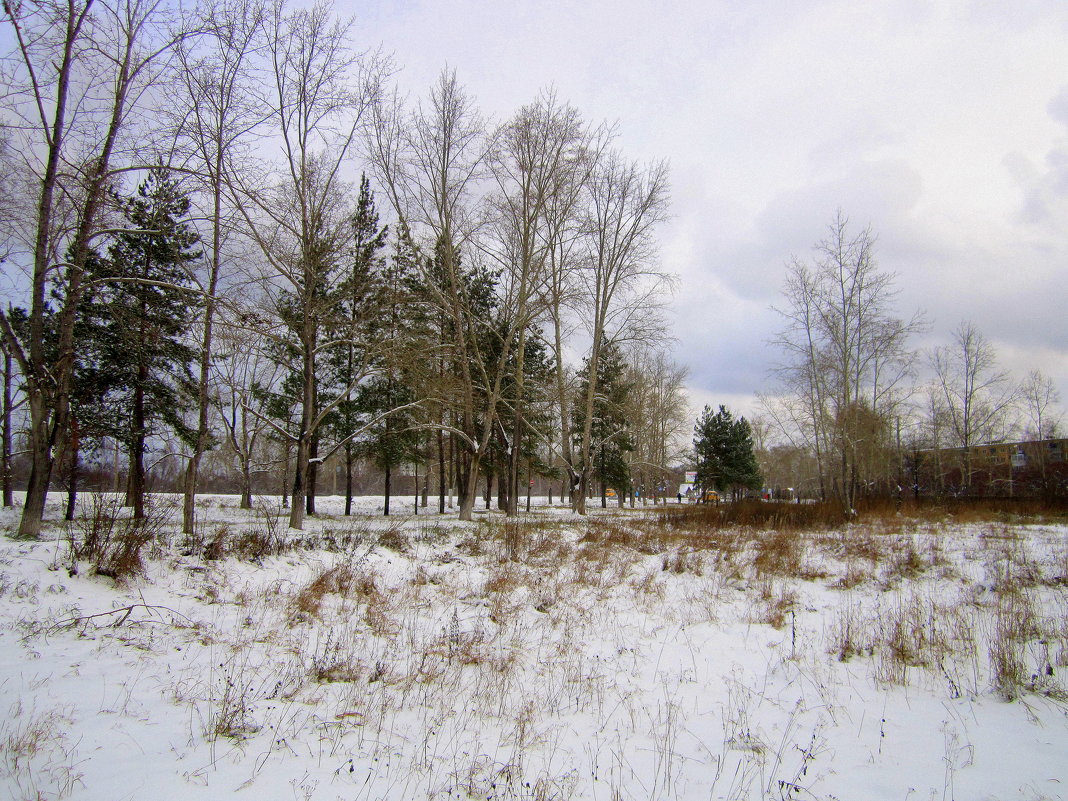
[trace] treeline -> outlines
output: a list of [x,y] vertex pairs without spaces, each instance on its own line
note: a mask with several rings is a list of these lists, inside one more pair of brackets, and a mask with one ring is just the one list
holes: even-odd
[[[872,230],[853,231],[840,211],[810,258],[790,261],[779,312],[785,324],[774,341],[781,357],[776,372],[779,387],[762,398],[762,414],[752,421],[765,482],[785,495],[839,500],[850,510],[865,496],[976,495],[1026,493],[1068,497],[1068,470],[1056,439],[1060,436],[1059,394],[1052,380],[1035,369],[1020,381],[999,365],[996,350],[973,322],[963,321],[952,333],[948,344],[924,350],[914,340],[932,325],[920,311],[907,318],[897,317],[895,274],[878,266]],[[996,443],[1020,443],[1011,447],[993,447]]]
[[27,493],[18,536],[37,537],[49,488],[61,481],[74,496],[81,471],[100,471],[120,454],[128,504],[140,515],[151,470],[181,470],[185,529],[191,532],[205,461],[227,463],[248,504],[257,475],[281,476],[289,496],[290,526],[299,529],[313,506],[324,463],[343,473],[349,509],[358,464],[376,465],[388,499],[392,478],[404,469],[436,484],[440,502],[455,487],[462,519],[469,519],[481,487],[515,515],[522,485],[535,475],[560,479],[579,513],[595,485],[655,487],[666,478],[687,427],[682,371],[670,361],[661,313],[672,283],[658,268],[656,234],[669,208],[666,166],[633,162],[616,150],[613,129],[592,123],[552,92],[544,92],[501,124],[489,123],[454,75],[445,71],[424,97],[409,103],[390,85],[394,64],[382,53],[355,50],[351,27],[322,2],[305,8],[258,0],[221,0],[184,7],[133,0],[5,3],[4,25],[14,46],[5,59],[0,199],[5,268],[13,298],[0,314],[4,359],[4,482],[9,503],[14,457],[21,450]]

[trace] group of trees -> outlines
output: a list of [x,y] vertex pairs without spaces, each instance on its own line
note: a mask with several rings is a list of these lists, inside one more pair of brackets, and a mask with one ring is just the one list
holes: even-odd
[[[971,460],[976,445],[1015,439],[1046,439],[1058,435],[1057,393],[1050,379],[1035,371],[1019,384],[998,366],[995,349],[972,322],[964,321],[953,331],[951,343],[924,353],[912,345],[914,336],[930,328],[920,311],[905,320],[895,316],[894,274],[880,268],[875,257],[875,239],[870,229],[853,232],[840,211],[810,261],[795,260],[788,265],[783,304],[778,310],[785,323],[774,342],[783,357],[777,369],[780,391],[762,398],[761,434],[765,473],[809,484],[804,490],[817,497],[836,497],[851,509],[860,494],[946,489],[949,475],[954,491],[969,491],[977,470]],[[940,463],[935,476],[920,476],[915,468],[922,452]],[[938,487],[918,486],[933,479]]]
[[445,71],[424,99],[411,104],[389,88],[390,59],[352,48],[350,23],[339,21],[326,3],[291,8],[282,0],[211,0],[184,9],[150,0],[45,0],[4,6],[3,20],[15,45],[4,61],[2,236],[8,274],[24,269],[0,318],[5,368],[4,425],[5,498],[9,501],[13,429],[22,426],[28,469],[20,537],[39,534],[47,490],[62,472],[73,495],[81,460],[101,460],[108,445],[125,457],[127,501],[142,515],[148,459],[182,459],[186,530],[190,532],[204,458],[224,452],[242,481],[244,503],[250,503],[252,475],[270,468],[283,478],[294,529],[313,511],[321,464],[343,463],[349,510],[356,460],[369,459],[383,472],[387,499],[392,475],[402,466],[421,471],[425,494],[434,475],[442,508],[450,486],[458,492],[460,517],[469,520],[483,479],[488,497],[495,479],[502,507],[515,514],[525,473],[559,476],[579,513],[596,485],[661,482],[686,426],[681,372],[668,358],[658,319],[671,282],[656,266],[656,231],[668,212],[667,168],[630,162],[616,150],[612,130],[586,122],[578,111],[547,91],[501,124],[488,123],[453,74]]

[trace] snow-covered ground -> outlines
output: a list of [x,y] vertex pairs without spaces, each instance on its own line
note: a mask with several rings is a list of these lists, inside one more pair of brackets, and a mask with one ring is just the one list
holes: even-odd
[[[67,527],[55,522],[39,543],[12,540],[18,510],[1,510],[0,555],[0,797],[99,799],[445,799],[1059,799],[1068,797],[1068,527],[892,521],[808,534],[689,530],[658,523],[652,510],[595,512],[585,521],[543,501],[517,524],[485,511],[467,525],[451,514],[378,516],[381,498],[360,498],[358,515],[345,519],[340,498],[318,499],[320,512],[296,542],[265,508],[244,513],[231,496],[207,496],[200,509],[201,539],[190,544],[169,521],[143,549],[145,573],[123,581],[93,574],[89,560],[72,561]],[[84,520],[71,528],[79,544],[91,525]],[[394,511],[409,512],[411,499],[394,499]]]

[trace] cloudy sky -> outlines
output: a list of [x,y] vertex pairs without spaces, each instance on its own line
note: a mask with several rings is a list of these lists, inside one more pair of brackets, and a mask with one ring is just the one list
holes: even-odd
[[980,0],[845,2],[622,0],[484,0],[339,0],[339,11],[355,14],[361,40],[395,54],[403,90],[422,96],[443,67],[451,67],[489,115],[500,120],[549,85],[592,120],[617,121],[620,147],[632,159],[668,159],[672,176],[672,220],[662,231],[662,265],[682,281],[674,305],[678,360],[688,366],[694,405],[724,402],[749,413],[754,393],[771,387],[767,372],[777,355],[766,344],[780,323],[770,306],[779,302],[786,261],[808,257],[839,207],[856,227],[872,226],[880,267],[896,273],[901,317],[923,308],[934,325],[918,346],[946,340],[961,321],[969,318],[996,344],[1003,365],[1022,375],[1035,367],[1051,376],[1068,399],[1068,4],[1061,0]]

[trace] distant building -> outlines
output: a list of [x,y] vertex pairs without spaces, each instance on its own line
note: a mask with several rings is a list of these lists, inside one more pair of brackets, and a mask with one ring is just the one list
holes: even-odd
[[913,489],[916,494],[931,494],[947,492],[989,495],[1040,494],[1052,492],[1060,496],[1068,491],[1068,438],[1045,439],[992,443],[954,448],[922,449],[913,452],[909,467],[914,483]]

